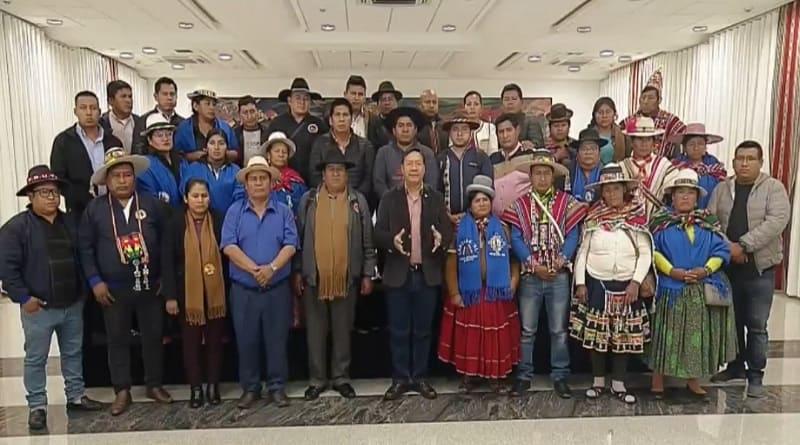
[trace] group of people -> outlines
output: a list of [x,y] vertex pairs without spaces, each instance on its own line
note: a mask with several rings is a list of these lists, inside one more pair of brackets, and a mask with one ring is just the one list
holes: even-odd
[[[204,89],[189,93],[194,115],[184,120],[174,112],[178,86],[169,78],[158,79],[155,89],[156,108],[141,118],[131,114],[131,86],[115,80],[108,88],[110,111],[101,118],[95,93],[81,92],[74,97],[77,123],[55,137],[50,164],[32,167],[18,196],[27,197],[30,205],[0,228],[0,279],[9,297],[20,305],[26,352],[24,377],[32,430],[46,427],[45,365],[53,331],[59,343],[69,409],[98,410],[102,406],[84,395],[81,358],[84,304],[100,305],[105,323],[109,371],[116,396],[110,414],[124,414],[131,402],[131,330],[134,317],[141,342],[147,397],[163,404],[173,400],[162,384],[164,316],[180,318],[184,365],[193,407],[219,403],[224,337],[234,335],[239,359],[240,409],[248,409],[262,396],[262,357],[266,357],[266,397],[280,407],[290,404],[285,391],[288,376],[287,342],[290,330],[301,313],[307,334],[310,381],[304,399],[314,400],[330,387],[348,399],[357,395],[349,380],[351,334],[359,296],[370,295],[377,281],[383,287],[392,361],[392,384],[383,397],[393,401],[412,391],[431,399],[438,395],[427,379],[432,348],[463,377],[459,389],[466,393],[485,382],[492,390],[518,397],[530,388],[534,372],[534,345],[542,309],[547,313],[552,385],[561,398],[571,398],[569,337],[590,353],[594,380],[584,396],[595,400],[608,391],[626,405],[638,399],[624,384],[630,355],[637,356],[654,371],[650,390],[656,398],[664,397],[664,375],[686,379],[690,395],[706,398],[700,379],[748,379],[748,396],[761,397],[775,266],[783,260],[781,235],[789,220],[790,206],[783,184],[763,172],[763,148],[753,140],[740,143],[735,151],[732,177],[706,147],[722,140],[699,124],[686,124],[660,108],[660,84],[648,85],[642,92],[639,111],[618,124],[614,102],[609,97],[597,100],[589,126],[575,140],[569,137],[573,113],[565,104],[554,104],[543,122],[522,111],[522,90],[514,83],[502,88],[503,113],[491,122],[481,121],[481,94],[468,91],[462,109],[446,121],[439,119],[437,94],[424,90],[417,108],[396,106],[403,95],[386,80],[372,96],[380,114],[365,113],[366,82],[359,76],[349,77],[343,97],[331,101],[325,121],[309,114],[309,103],[320,98],[301,77],[278,95],[290,108],[267,126],[257,120],[256,102],[249,95],[238,102],[242,125],[232,128],[215,116],[216,93]],[[442,317],[437,340],[434,317],[441,305]]]

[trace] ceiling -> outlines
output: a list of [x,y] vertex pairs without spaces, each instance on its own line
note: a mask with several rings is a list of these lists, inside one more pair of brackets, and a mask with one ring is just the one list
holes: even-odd
[[[342,77],[354,72],[366,75],[390,74],[395,77],[515,79],[562,78],[603,79],[608,71],[624,64],[618,57],[643,58],[662,51],[675,50],[700,43],[712,33],[768,11],[788,0],[410,0],[420,4],[409,6],[377,6],[371,0],[0,0],[0,9],[42,26],[50,37],[70,45],[90,48],[134,67],[146,78],[167,74],[173,77],[291,77],[297,75],[320,77]],[[143,47],[154,47],[158,53],[149,55],[142,52]],[[179,22],[192,23],[192,29],[180,29]],[[614,56],[600,57],[602,50],[613,50]],[[591,32],[579,33],[578,27],[591,26]],[[220,53],[232,56],[228,61],[219,60]],[[580,72],[569,72],[569,66],[580,67]],[[133,59],[119,59],[124,51]],[[176,64],[183,65],[182,71],[172,68]],[[59,19],[61,24],[47,23]]]

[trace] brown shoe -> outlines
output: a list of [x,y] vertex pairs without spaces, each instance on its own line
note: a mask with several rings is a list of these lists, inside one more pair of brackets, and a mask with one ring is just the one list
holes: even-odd
[[171,395],[161,386],[151,388],[147,388],[146,397],[159,403],[168,404],[173,402]]
[[129,390],[120,390],[116,395],[115,399],[112,403],[110,408],[110,412],[112,416],[117,416],[123,413],[127,410],[130,405],[132,401],[131,396]]

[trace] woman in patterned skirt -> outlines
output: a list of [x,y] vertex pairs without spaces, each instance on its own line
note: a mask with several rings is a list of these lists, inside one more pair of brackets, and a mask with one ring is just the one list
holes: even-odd
[[[653,340],[647,355],[647,361],[653,372],[651,392],[658,398],[664,395],[663,375],[688,379],[687,389],[695,398],[706,399],[706,394],[698,379],[713,375],[722,365],[735,358],[736,348],[735,322],[729,281],[720,269],[730,258],[729,246],[716,218],[706,210],[697,208],[698,198],[706,194],[694,170],[684,168],[664,191],[672,196],[672,206],[664,208],[653,216],[651,224],[656,252],[654,258],[659,277],[653,324]],[[711,290],[721,296],[721,304],[708,305],[706,295]]]
[[581,342],[582,347],[591,351],[593,384],[586,392],[587,399],[597,399],[606,391],[607,359],[612,362],[611,393],[626,404],[636,404],[637,398],[624,387],[629,354],[643,354],[645,343],[650,340],[649,318],[645,303],[639,296],[639,288],[652,266],[652,241],[648,230],[645,206],[632,194],[637,181],[626,178],[620,165],[612,163],[602,167],[598,181],[586,187],[599,189],[600,200],[591,207],[585,220],[581,245],[575,260],[575,298],[570,317],[570,335]]
[[490,387],[496,392],[500,392],[502,387],[499,381],[510,373],[520,357],[520,327],[517,309],[513,297],[519,281],[519,264],[510,259],[509,230],[492,211],[492,201],[495,195],[491,178],[479,174],[466,189],[470,208],[457,226],[453,245],[448,252],[445,268],[446,291],[449,296],[445,301],[438,351],[439,360],[455,365],[456,370],[465,377],[458,390],[465,393],[473,390],[478,378],[488,379]]

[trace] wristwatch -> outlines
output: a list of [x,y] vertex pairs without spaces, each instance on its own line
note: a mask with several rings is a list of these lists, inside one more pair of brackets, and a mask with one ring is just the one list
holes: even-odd
[[270,269],[274,272],[275,272],[279,269],[274,265],[275,264],[271,262],[269,265]]

